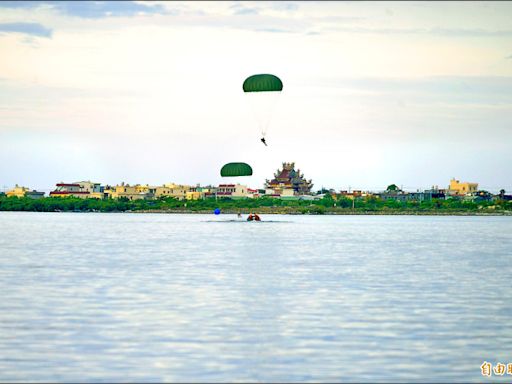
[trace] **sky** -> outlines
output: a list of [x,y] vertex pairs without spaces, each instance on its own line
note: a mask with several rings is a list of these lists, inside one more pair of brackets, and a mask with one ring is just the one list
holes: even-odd
[[[512,2],[333,2],[294,1],[280,2],[61,2],[45,1],[35,2],[1,1],[0,6],[0,190],[10,189],[16,184],[48,192],[59,182],[89,180],[103,184],[134,183],[157,185],[172,183],[200,185],[237,182],[261,189],[283,162],[293,162],[314,184],[314,188],[383,190],[392,182],[410,191],[447,186],[451,178],[479,183],[479,189],[512,191]],[[267,72],[278,76],[284,85],[272,113],[267,133],[267,148],[260,141],[260,131],[241,84],[249,75]],[[228,162],[248,162],[255,171],[251,177],[225,179],[220,176],[221,166]]]

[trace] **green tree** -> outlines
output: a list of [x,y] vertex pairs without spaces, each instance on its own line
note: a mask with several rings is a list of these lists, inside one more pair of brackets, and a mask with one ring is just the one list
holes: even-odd
[[331,194],[330,193],[326,193],[319,201],[320,204],[325,207],[333,207],[334,205],[334,199],[333,199]]

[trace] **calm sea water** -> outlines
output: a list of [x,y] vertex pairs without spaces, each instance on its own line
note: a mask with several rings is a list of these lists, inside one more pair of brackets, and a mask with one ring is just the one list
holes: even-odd
[[[325,216],[296,216],[264,215],[261,223],[236,222],[234,215],[28,213],[0,212],[0,381],[130,382],[325,381],[484,381],[480,368],[483,362],[512,364],[512,217]],[[511,381],[511,374],[501,378]]]

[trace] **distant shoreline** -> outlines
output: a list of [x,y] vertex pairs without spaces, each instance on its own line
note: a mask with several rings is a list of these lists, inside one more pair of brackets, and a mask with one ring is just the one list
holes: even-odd
[[[280,215],[303,216],[496,216],[512,216],[512,211],[481,212],[469,211],[377,211],[339,211],[319,213],[315,212],[309,212],[303,213],[299,211],[291,212],[265,211],[256,209],[250,212],[242,210],[241,214],[245,216],[252,212],[261,215]],[[195,215],[200,214],[215,215],[211,210],[174,210],[141,210],[111,211],[46,211],[24,210],[0,210],[0,212],[28,212],[51,213],[100,213],[104,214],[115,213],[140,214],[186,214]],[[237,215],[239,211],[233,211],[223,210],[220,215]]]
[[[397,215],[420,216],[512,216],[512,212],[508,211],[488,212],[458,211],[454,212],[432,211],[396,211],[392,212],[384,211],[340,211],[320,213],[313,212],[307,213],[303,213],[299,211],[293,212],[288,212],[266,211],[256,209],[251,211],[260,215],[287,215],[310,216],[339,216],[348,215],[346,216],[359,215],[368,216],[375,215],[384,215],[393,216]],[[205,211],[171,210],[138,210],[136,211],[126,211],[126,213],[149,213],[172,214],[213,214],[211,210]],[[239,211],[229,211],[225,210],[219,215],[237,215]],[[242,211],[241,215],[247,215],[251,212]]]
[[359,201],[352,201],[345,199],[334,200],[328,197],[312,201],[285,201],[278,199],[267,198],[240,200],[179,200],[172,198],[153,200],[101,199],[55,198],[51,197],[38,199],[10,197],[0,197],[0,211],[61,212],[75,212],[79,213],[96,212],[114,212],[180,214],[213,214],[215,209],[219,209],[221,213],[235,215],[239,213],[246,215],[253,213],[264,215],[280,214],[287,215],[399,215],[420,216],[512,216],[512,201],[491,201],[469,202],[458,200],[439,200],[416,202],[383,201],[376,199],[366,199]]

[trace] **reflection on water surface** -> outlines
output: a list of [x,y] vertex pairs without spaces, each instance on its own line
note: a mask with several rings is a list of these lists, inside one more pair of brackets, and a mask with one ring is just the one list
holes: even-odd
[[307,216],[264,216],[265,223],[239,223],[234,215],[219,215],[23,213],[0,212],[0,381],[131,381],[267,381],[483,381],[479,367],[484,361],[511,363],[512,338],[511,319],[512,217]]

